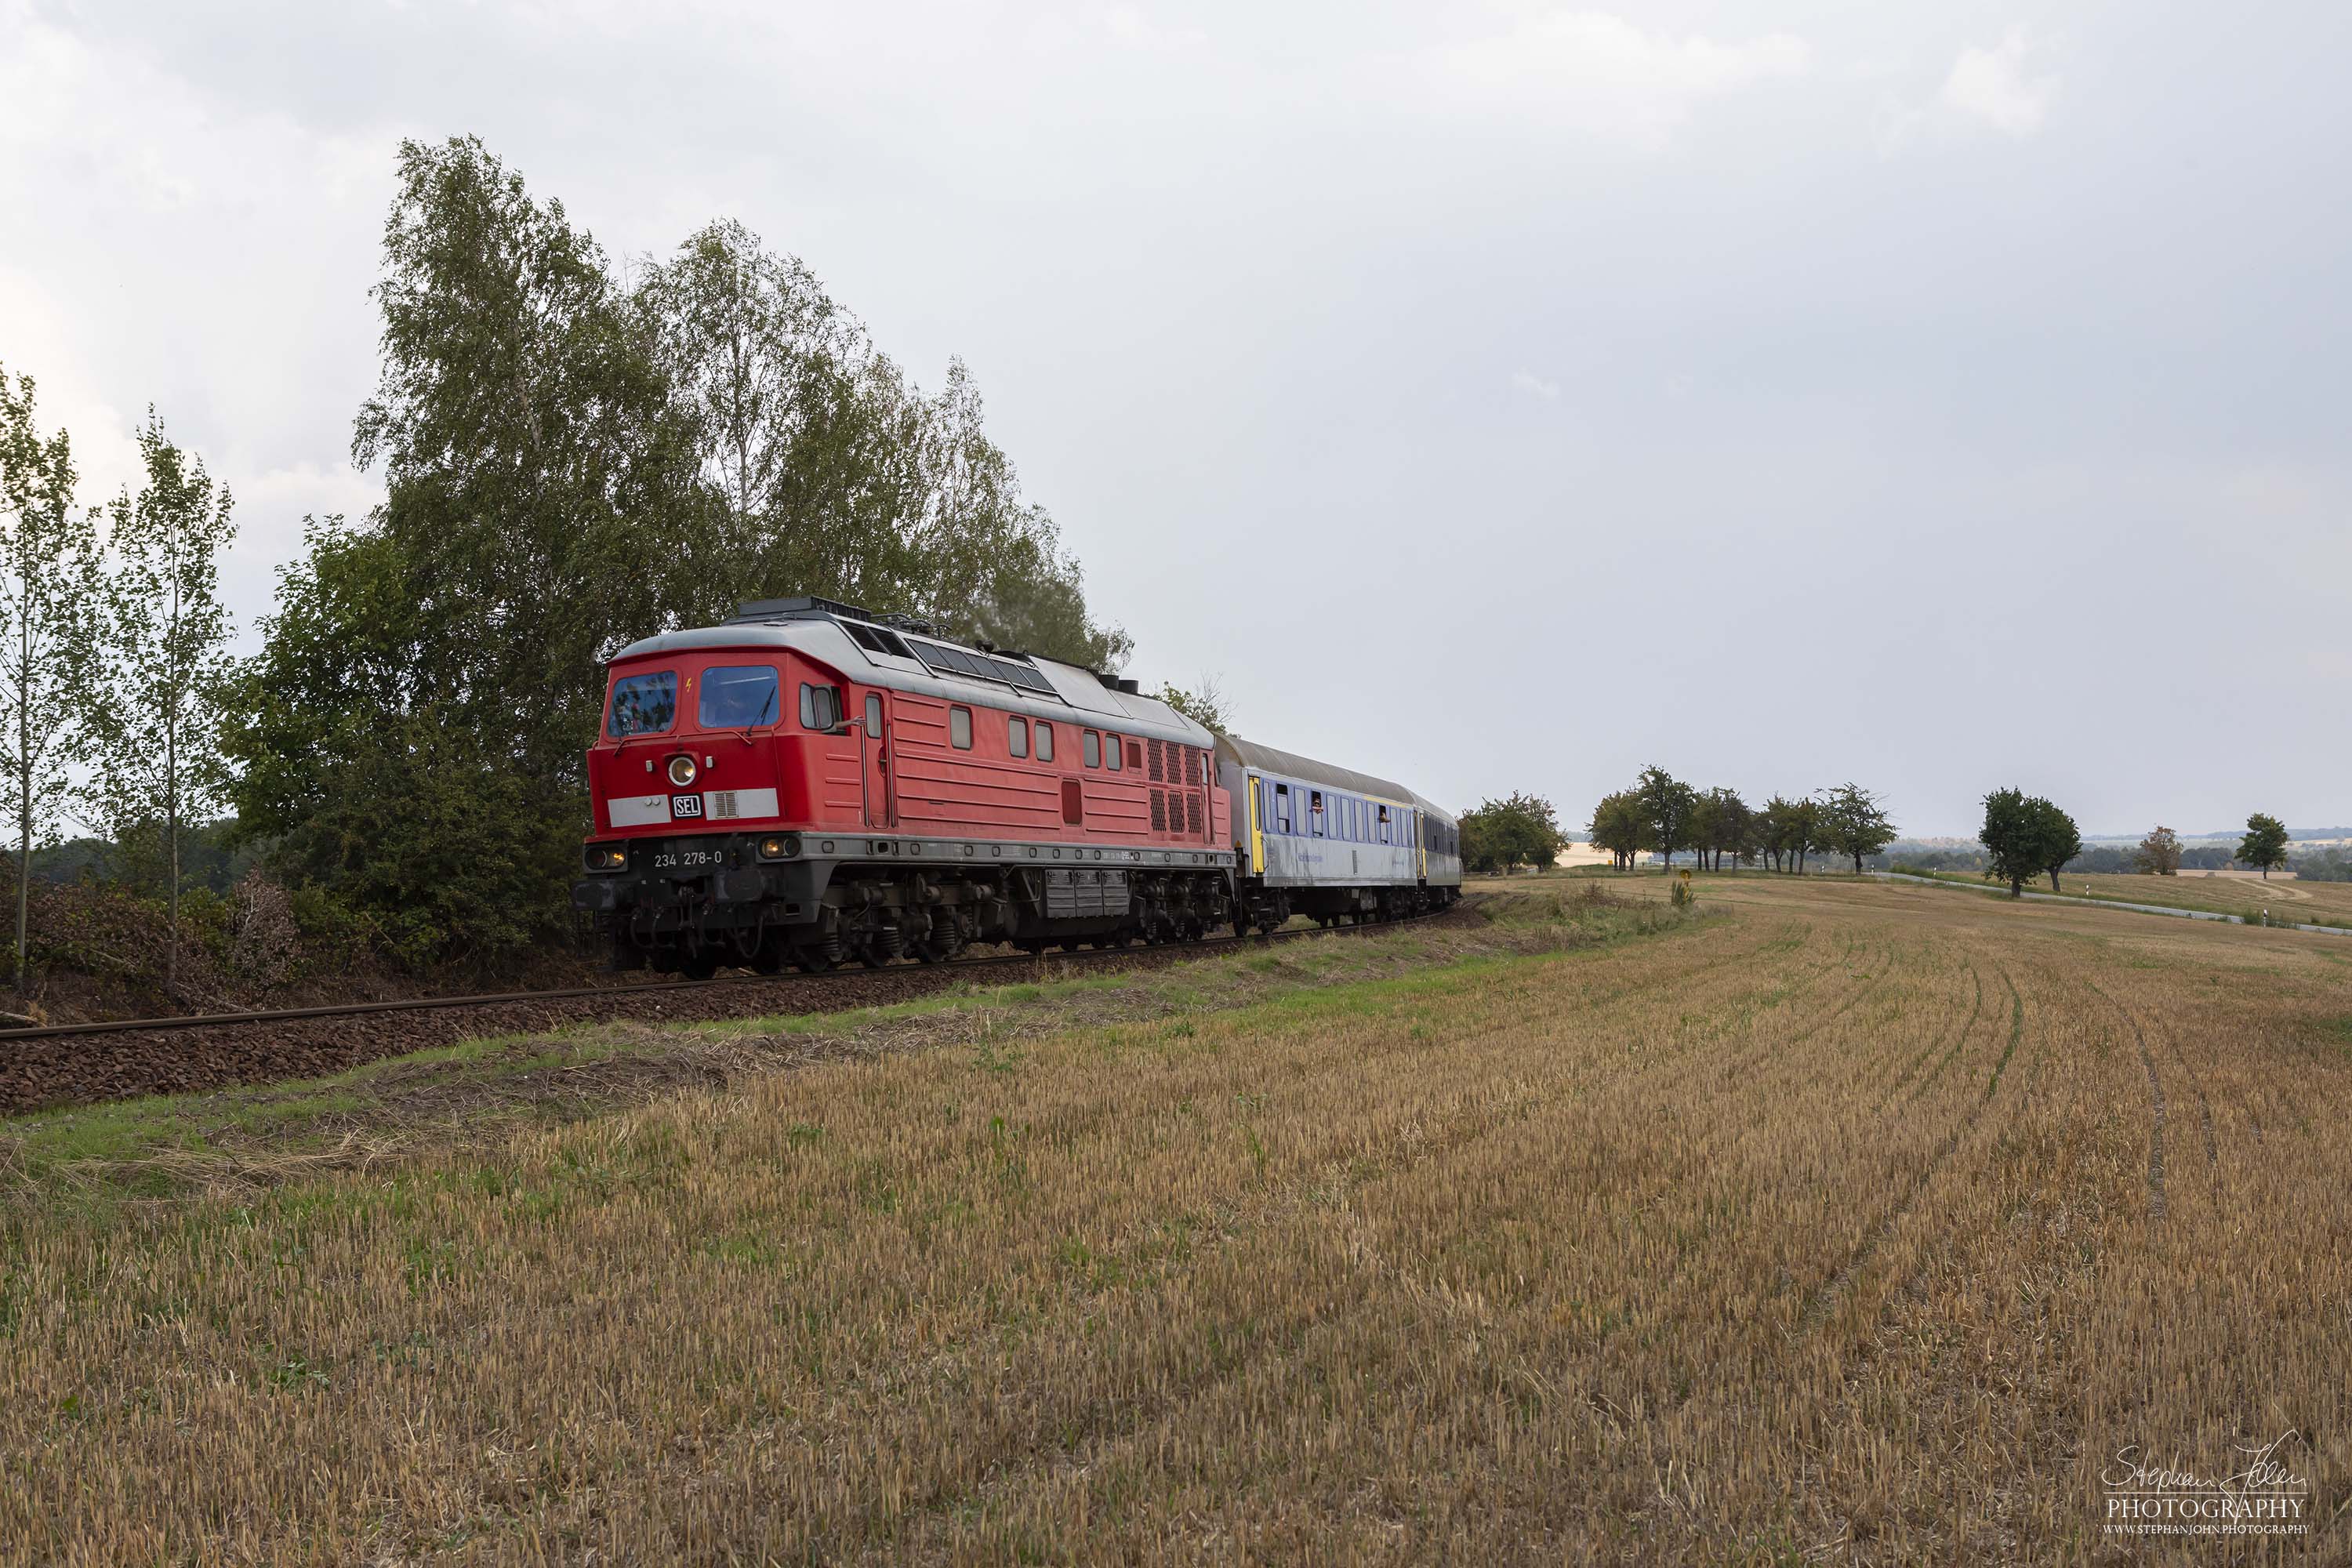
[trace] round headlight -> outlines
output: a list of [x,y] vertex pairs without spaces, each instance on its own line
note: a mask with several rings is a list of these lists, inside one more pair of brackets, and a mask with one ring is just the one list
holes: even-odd
[[691,784],[697,777],[698,771],[696,763],[691,756],[682,754],[671,757],[667,768],[667,774],[672,784],[681,788]]

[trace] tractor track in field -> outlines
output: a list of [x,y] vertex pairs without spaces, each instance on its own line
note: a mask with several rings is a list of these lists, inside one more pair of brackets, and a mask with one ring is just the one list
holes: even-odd
[[[2023,1034],[2021,1000],[2006,968],[1995,961],[1995,968],[2011,994],[2013,1003],[2010,1036],[1983,1095],[1976,1099],[1948,1133],[1896,1204],[1871,1224],[1843,1266],[1811,1296],[1800,1313],[1796,1333],[1814,1333],[1827,1322],[1854,1279],[1866,1268],[1895,1227],[1912,1211],[1924,1190],[1980,1121]],[[1972,962],[1969,967],[1977,986],[1977,1004],[1943,1061],[1937,1063],[1937,1074],[1960,1049],[1981,1012],[1981,976]]]
[[[2130,1029],[2148,1079],[2154,1110],[2150,1163],[2151,1218],[2164,1218],[2162,1133],[2168,1110],[2153,1053],[2138,1016],[2094,984],[2089,988],[2117,1013]],[[2207,1154],[2209,1180],[2218,1183],[2218,1141],[2210,1100],[2200,1078],[2179,1047],[2178,1040],[2167,1036],[2169,1047],[2196,1099],[2202,1141]]]
[[968,982],[1004,984],[1063,977],[1076,972],[1143,969],[1309,936],[1358,933],[1478,918],[1468,906],[1377,926],[1297,929],[1265,936],[966,959],[814,974],[752,976],[371,1003],[250,1013],[128,1020],[0,1032],[0,1117],[47,1108],[327,1075],[393,1056],[488,1036],[541,1032],[571,1025],[627,1018],[679,1021],[850,1010],[911,1000]]

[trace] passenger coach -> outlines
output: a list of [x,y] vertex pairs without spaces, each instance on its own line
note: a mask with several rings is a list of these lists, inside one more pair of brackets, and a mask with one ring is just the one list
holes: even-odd
[[1397,918],[1444,907],[1458,896],[1460,873],[1454,817],[1398,784],[1234,737],[1219,736],[1216,744],[1221,785],[1242,806],[1235,850],[1242,866],[1239,925],[1272,931],[1295,915],[1311,916],[1325,925]]

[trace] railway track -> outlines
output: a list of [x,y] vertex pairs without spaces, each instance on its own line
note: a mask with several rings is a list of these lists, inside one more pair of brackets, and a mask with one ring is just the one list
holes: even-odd
[[[993,972],[1034,975],[1059,969],[1154,967],[1181,959],[1327,933],[1323,928],[1307,927],[1257,936],[964,958],[949,962],[763,976],[748,974],[675,981],[34,1026],[0,1031],[0,1116],[52,1107],[155,1094],[196,1092],[239,1083],[320,1076],[388,1057],[465,1039],[622,1018],[673,1019],[753,1016],[782,1011],[836,1011],[910,999]],[[1445,919],[1454,910],[1379,925],[1332,928],[1337,933],[1361,932]]]

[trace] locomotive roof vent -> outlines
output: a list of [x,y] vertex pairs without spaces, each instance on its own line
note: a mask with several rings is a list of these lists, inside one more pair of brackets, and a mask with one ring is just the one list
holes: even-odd
[[814,595],[798,595],[780,598],[740,602],[733,621],[738,622],[798,618],[824,616],[848,616],[869,620],[877,618],[861,607]]
[[1139,680],[1132,679],[1111,678],[1106,679],[1105,684],[1114,690],[1126,694],[1139,694],[1140,688]]

